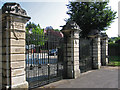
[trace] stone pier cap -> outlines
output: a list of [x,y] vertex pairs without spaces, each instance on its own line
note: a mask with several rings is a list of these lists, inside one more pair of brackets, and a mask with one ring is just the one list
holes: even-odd
[[91,31],[88,35],[88,37],[94,38],[100,36],[102,38],[100,39],[105,39],[106,38],[107,40],[108,36],[107,34],[100,31],[100,30],[95,29]]
[[60,27],[63,27],[61,31],[64,35],[68,36],[69,35],[71,31],[77,31],[75,30],[79,31],[79,33],[82,31],[78,25],[77,24],[77,23],[71,20],[67,22],[66,25]]
[[31,17],[27,16],[27,14],[25,10],[21,8],[21,7],[18,3],[12,2],[9,2],[5,3],[2,7],[2,14],[6,14],[11,15],[9,14],[14,15],[24,17],[24,18],[31,19]]
[[88,37],[93,38],[100,36],[101,36],[100,30],[95,29],[91,31],[88,35]]
[[105,33],[101,33],[101,39],[108,39],[108,35]]

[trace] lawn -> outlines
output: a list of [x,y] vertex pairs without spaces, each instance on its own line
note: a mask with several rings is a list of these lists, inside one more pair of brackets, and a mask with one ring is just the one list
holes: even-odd
[[107,65],[114,66],[120,66],[120,56],[111,56],[109,59],[109,64]]
[[120,61],[110,61],[108,65],[113,66],[120,66]]

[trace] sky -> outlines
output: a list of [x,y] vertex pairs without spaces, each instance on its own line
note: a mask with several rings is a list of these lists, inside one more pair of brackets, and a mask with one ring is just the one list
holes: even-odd
[[[107,28],[109,29],[105,32],[107,33],[109,37],[117,37],[118,35],[118,18],[117,19],[116,18],[112,24],[111,24],[110,28]],[[120,0],[110,0],[109,6],[111,6],[111,9],[115,11],[117,11],[116,17],[118,17],[118,8],[118,3]],[[120,35],[120,34],[119,33],[119,35]],[[119,19],[119,20],[120,20],[120,19]]]
[[[31,17],[31,20],[30,21],[35,23],[36,24],[40,24],[40,27],[43,28],[48,27],[46,26],[51,26],[55,29],[61,29],[59,30],[63,29],[59,26],[62,26],[66,24],[65,19],[65,18],[69,18],[69,17],[66,13],[68,10],[66,5],[67,5],[69,1],[67,0],[38,0],[40,1],[36,0],[23,0],[25,1],[21,0],[0,0],[1,1],[0,4],[0,9],[2,5],[6,2],[18,2],[21,6],[22,8],[26,10],[27,14],[27,15]],[[117,37],[118,35],[118,19],[119,18],[115,19],[113,23],[111,25],[106,32],[107,33],[109,37]],[[118,12],[118,2],[119,0],[110,0],[109,6],[111,6],[111,9]],[[117,13],[116,17],[118,17],[118,13]]]

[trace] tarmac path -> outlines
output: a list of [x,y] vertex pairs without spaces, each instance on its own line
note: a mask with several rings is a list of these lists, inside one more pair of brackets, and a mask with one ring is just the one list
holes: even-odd
[[80,77],[76,79],[64,79],[60,81],[53,83],[47,85],[41,88],[119,88],[120,90],[120,67],[118,68],[119,67],[115,67],[105,66],[98,70],[93,70],[83,73],[82,73]]

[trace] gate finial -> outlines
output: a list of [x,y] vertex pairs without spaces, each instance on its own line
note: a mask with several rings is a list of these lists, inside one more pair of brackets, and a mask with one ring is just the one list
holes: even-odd
[[2,8],[2,12],[3,14],[6,13],[10,13],[24,16],[27,16],[27,14],[25,10],[21,8],[21,7],[18,3],[14,3],[13,1],[13,3],[11,2],[9,3],[5,3]]

